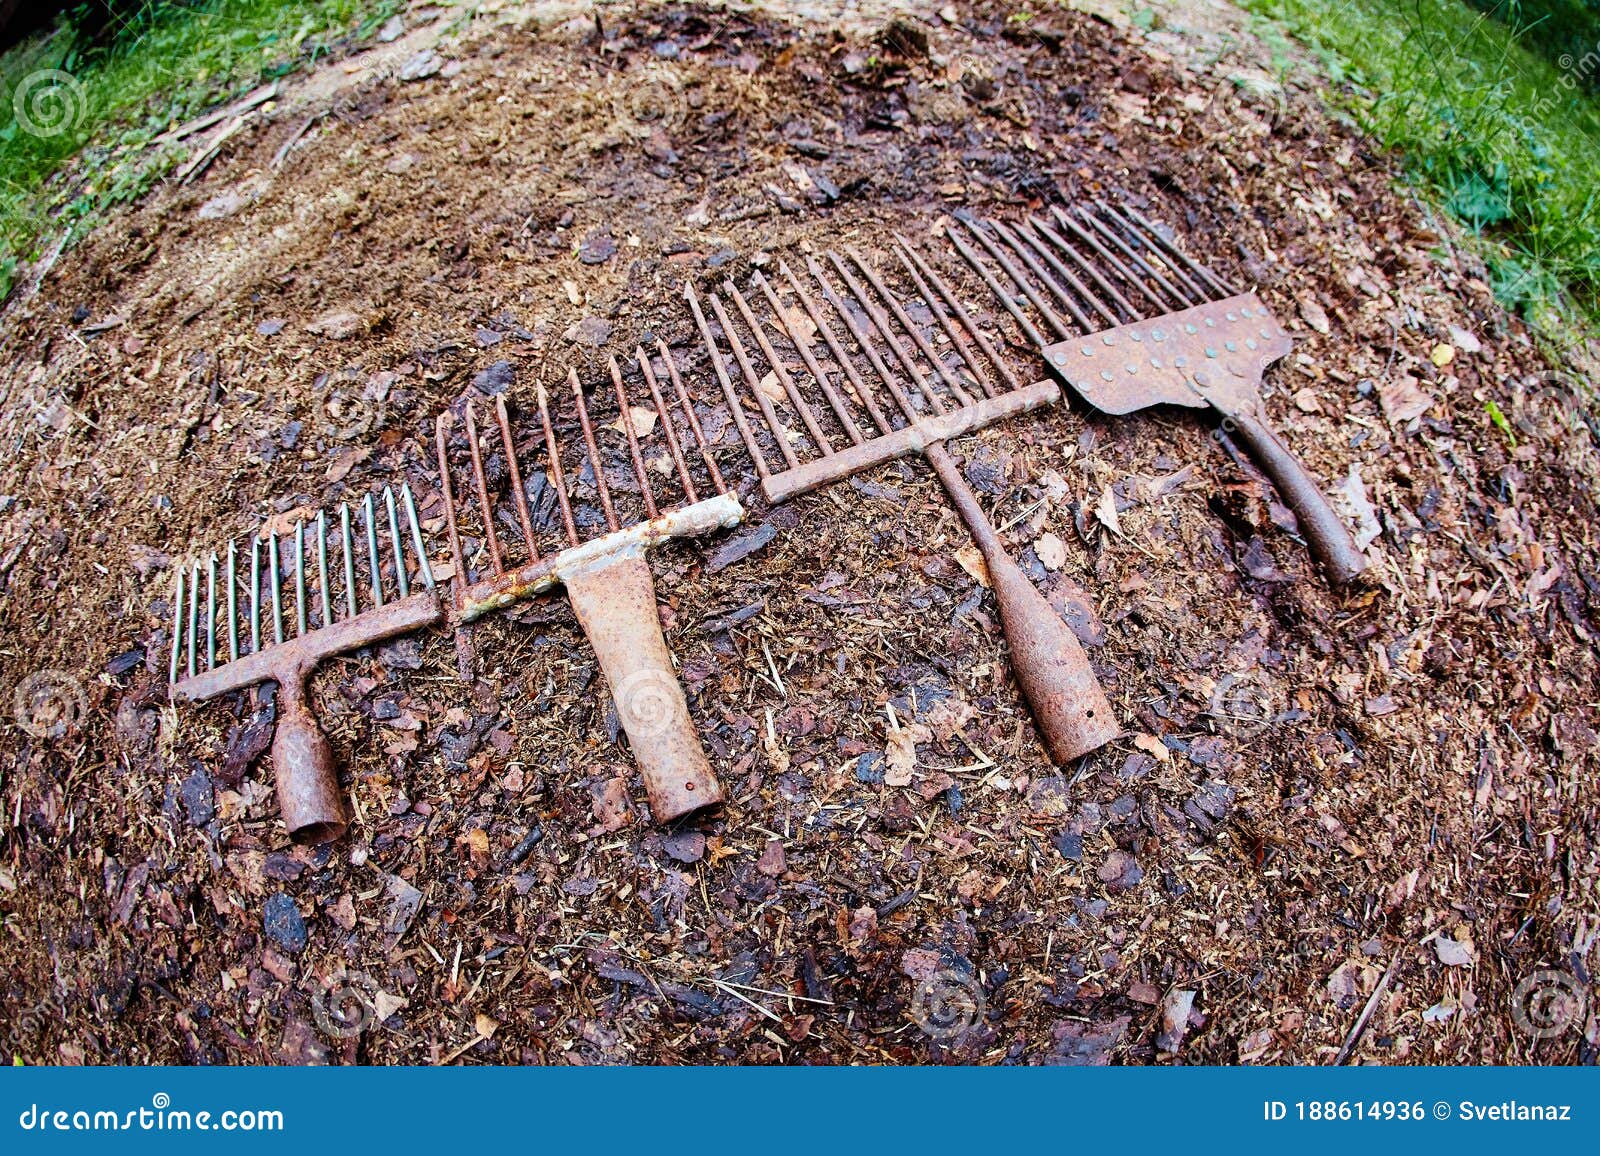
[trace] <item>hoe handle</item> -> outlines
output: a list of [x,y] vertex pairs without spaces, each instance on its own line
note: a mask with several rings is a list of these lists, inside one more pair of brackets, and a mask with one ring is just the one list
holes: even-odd
[[702,749],[661,630],[651,572],[642,552],[610,556],[594,566],[563,576],[573,609],[597,656],[610,687],[617,714],[638,763],[656,822],[664,824],[724,800],[723,792]]
[[1013,560],[942,443],[932,443],[924,451],[984,557],[1004,629],[1015,674],[1034,715],[1053,761],[1062,765],[1101,746],[1122,734],[1111,707],[1077,638]]
[[1330,578],[1339,585],[1353,581],[1366,567],[1366,560],[1357,548],[1346,526],[1331,506],[1310,474],[1265,421],[1244,406],[1224,411],[1242,440],[1294,512],[1310,548]]
[[324,843],[338,838],[348,826],[349,815],[337,778],[337,764],[331,746],[318,725],[306,700],[306,681],[309,671],[301,668],[278,680],[278,717],[272,752],[280,810],[291,837],[301,843]]

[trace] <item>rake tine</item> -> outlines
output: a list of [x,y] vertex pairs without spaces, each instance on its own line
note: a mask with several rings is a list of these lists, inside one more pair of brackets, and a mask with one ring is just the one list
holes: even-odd
[[702,427],[690,401],[668,346],[663,340],[658,339],[658,348],[673,383],[680,405],[698,444],[701,455],[718,493],[723,495],[727,492],[725,483],[713,457]]
[[955,229],[947,229],[947,236],[958,252],[968,264],[982,279],[1020,327],[1028,341],[1039,347],[1050,344],[1015,303],[1013,295],[1003,288],[976,252],[962,240]]
[[394,562],[398,592],[401,599],[409,598],[410,588],[408,569],[404,561],[402,541],[392,486],[386,485],[384,490],[386,514]]
[[494,522],[493,511],[489,498],[475,419],[475,408],[469,401],[465,408],[465,424],[475,487],[479,502],[492,566],[496,576],[504,572],[503,559]]
[[1077,210],[1087,223],[1126,256],[1137,268],[1141,270],[1184,308],[1192,306],[1193,302],[1161,273],[1155,269],[1096,215],[1079,206]]
[[[468,580],[459,532],[455,514],[455,502],[448,460],[447,439],[449,424],[449,415],[447,411],[437,417],[435,427],[435,445],[441,480],[441,487],[447,523],[447,530],[452,556],[452,564],[456,580],[454,589],[461,590]],[[346,540],[348,543],[348,526],[346,526]]]
[[[1147,281],[1137,275],[1118,257],[1105,247],[1099,238],[1085,229],[1058,205],[1051,205],[1051,213],[1059,224],[1087,245],[1128,284],[1136,289],[1155,306],[1158,313],[1171,311],[1171,303],[1155,292]],[[1143,311],[1133,310],[1134,320],[1142,319]]]
[[[951,321],[945,307],[953,308],[958,318],[988,351],[986,341],[971,323],[964,310],[953,298],[940,298],[947,291],[941,283],[938,293],[932,290],[919,269],[922,264],[917,254],[899,234],[894,234],[898,246],[894,254],[956,348],[964,364],[987,397],[997,396],[995,389],[981,368],[980,362],[975,358],[960,331]],[[994,359],[1012,389],[1019,388],[1020,384],[1004,363]],[[929,279],[937,281],[929,269]]]
[[216,665],[216,621],[217,615],[216,592],[218,556],[213,552],[208,559],[207,574],[207,670],[214,669]]
[[354,556],[354,540],[352,530],[350,509],[348,503],[344,503],[341,508],[341,538],[347,609],[347,617],[354,618],[358,613],[358,603]]
[[226,566],[228,634],[229,661],[235,661],[238,657],[237,592],[236,562],[237,550],[236,541],[229,539]]
[[974,220],[962,220],[961,222],[1020,289],[1025,296],[1060,338],[1065,339],[1074,335],[1038,294],[1031,283],[1000,250]]
[[303,636],[308,630],[306,586],[304,574],[305,550],[304,527],[303,521],[297,520],[295,528],[295,574],[296,616],[297,634]]
[[374,607],[382,607],[384,603],[382,588],[381,561],[379,553],[374,498],[369,491],[363,504],[367,548],[371,571],[370,576]]
[[760,479],[764,480],[772,476],[765,457],[751,430],[719,350],[713,338],[697,297],[691,285],[685,282],[685,297],[689,304],[736,426],[751,456]]
[[[870,325],[877,330],[935,414],[943,414],[947,410],[942,400],[900,344],[895,336],[886,316],[873,304],[870,296],[844,264],[837,254],[830,250],[825,255],[839,275],[858,304],[866,314]],[[871,350],[870,342],[863,341]]]
[[197,654],[198,608],[200,575],[200,565],[196,562],[191,570],[190,581],[186,650],[187,673],[192,678],[197,672]]
[[575,369],[569,369],[569,381],[575,396],[582,432],[609,531],[615,531],[620,527],[605,477],[604,465],[601,458],[579,378]]
[[169,662],[169,684],[177,684],[179,669],[179,658],[182,648],[183,625],[185,604],[184,570],[181,566],[176,569],[176,584],[174,598],[174,610],[171,654]]
[[1160,245],[1143,232],[1115,208],[1097,199],[1093,202],[1100,213],[1118,225],[1164,267],[1174,281],[1188,294],[1192,295],[1197,303],[1209,300],[1209,286],[1196,283],[1188,277],[1180,265],[1173,261]]
[[858,445],[864,442],[865,438],[846,405],[816,361],[811,351],[809,342],[802,340],[789,321],[780,300],[765,277],[758,271],[753,274],[753,281],[762,291],[774,313],[782,330],[801,357],[810,373],[819,384],[830,407],[853,443]]
[[659,513],[639,446],[637,432],[633,422],[631,404],[623,384],[621,371],[614,355],[608,355],[609,368],[618,400],[622,426],[635,474],[641,488],[641,495],[645,505],[647,518],[652,521],[658,517]]
[[[1015,222],[1011,232],[1021,238],[1058,276],[1066,281],[1107,322],[1114,327],[1121,323],[1120,319],[1048,248],[1026,221]],[[1047,279],[1046,284],[1059,296],[1063,296],[1063,289],[1053,280]],[[1086,332],[1096,327],[1085,320]]]
[[419,569],[426,588],[431,591],[436,588],[436,582],[428,558],[413,496],[408,482],[403,482],[401,496],[411,529],[413,545],[418,558]]
[[828,301],[887,388],[908,422],[915,423],[919,417],[918,412],[894,375],[883,361],[877,350],[838,294],[814,258],[807,257],[807,266],[822,291],[824,299]]
[[497,421],[499,425],[511,480],[517,513],[531,560],[537,560],[541,554],[534,536],[521,472],[515,450],[504,395],[496,395],[495,402]]
[[[888,305],[892,314],[952,392],[961,406],[971,405],[974,400],[956,376],[951,372],[878,274],[853,247],[846,247],[847,254],[882,300]],[[899,340],[891,337],[891,344],[900,352]]]
[[1154,224],[1131,207],[1124,205],[1121,212],[1153,239],[1156,243],[1190,271],[1195,276],[1206,282],[1217,295],[1224,297],[1234,295],[1235,291],[1208,267],[1193,260],[1180,248],[1168,240]]
[[768,398],[760,387],[758,377],[718,295],[713,292],[708,297],[713,310],[745,377],[747,383],[788,467],[793,468],[799,463],[789,443],[786,426],[782,423]]
[[856,393],[858,402],[867,410],[881,433],[891,432],[892,423],[879,407],[873,393],[862,379],[818,308],[785,262],[780,262],[779,269],[827,345],[831,354]]
[[273,622],[274,644],[281,644],[284,640],[284,628],[282,610],[280,562],[278,537],[274,531],[268,535],[268,549],[269,583],[271,591],[271,606]]
[[642,346],[636,346],[636,359],[647,385],[658,419],[661,423],[671,456],[687,499],[691,504],[698,501],[698,496],[675,429],[670,411],[664,403],[649,356]]
[[327,519],[325,511],[319,511],[316,525],[318,570],[320,591],[322,624],[324,628],[332,622],[331,598],[328,565],[327,530]]
[[[570,505],[559,445],[555,439],[548,406],[548,397],[542,382],[537,389],[537,398],[545,441],[546,454],[554,475],[553,482],[569,543],[574,547],[580,543]],[[453,515],[451,521],[453,534]]]
[[1043,269],[1034,255],[1005,224],[997,219],[986,222],[998,238],[1021,259],[1028,269],[1061,303],[1085,333],[1093,331],[1096,327],[1078,305],[1075,299]]
[[261,542],[259,536],[252,538],[250,575],[251,579],[251,653],[257,653],[261,650],[260,641],[261,615],[260,598],[260,552]]
[[835,452],[829,440],[823,432],[812,411],[771,345],[764,331],[743,295],[731,280],[724,280],[725,291],[732,296],[735,304],[787,395],[792,406],[801,419],[812,439],[826,458]]
[[[1045,222],[1031,215],[1027,220],[1030,227],[1041,237],[1066,255],[1117,305],[1125,311],[1128,321],[1138,321],[1142,315],[1102,274],[1096,264],[1087,260],[1064,238]],[[1116,324],[1125,323],[1119,319]]]

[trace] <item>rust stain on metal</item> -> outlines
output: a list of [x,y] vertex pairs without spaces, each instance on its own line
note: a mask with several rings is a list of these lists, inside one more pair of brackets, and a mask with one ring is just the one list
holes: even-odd
[[[949,234],[954,246],[1044,355],[1048,366],[1088,402],[1107,413],[1122,414],[1159,404],[1212,409],[1251,451],[1295,513],[1314,555],[1335,583],[1351,582],[1367,564],[1317,483],[1271,428],[1259,392],[1265,369],[1292,350],[1292,340],[1255,293],[1237,292],[1210,270],[1190,258],[1139,212],[1096,201],[1090,206],[1052,207],[1050,223],[1033,216],[1013,223],[967,219]],[[1030,308],[1056,336],[1047,339],[1027,314]],[[1076,331],[1059,316],[1049,302],[1071,315]],[[963,238],[975,239],[988,261]]]
[[[440,418],[435,446],[449,512],[451,547],[458,577],[456,605],[462,624],[563,585],[605,675],[617,715],[638,763],[655,819],[664,824],[723,801],[723,791],[703,751],[661,629],[647,551],[659,542],[738,525],[744,509],[728,490],[667,345],[658,343],[661,371],[643,347],[636,348],[633,366],[651,405],[635,407],[623,365],[611,356],[607,368],[618,411],[615,428],[623,438],[623,456],[638,486],[638,510],[625,509],[630,499],[606,479],[607,460],[585,388],[575,369],[567,373],[581,445],[575,470],[569,472],[547,393],[539,387],[537,401],[544,464],[559,507],[565,545],[542,552],[527,498],[514,430],[503,399],[496,399],[496,417],[517,521],[522,528],[528,560],[511,566],[494,527],[496,503],[485,471],[472,404],[468,403],[464,426],[488,570],[471,582],[451,481],[448,416]],[[660,431],[684,503],[662,505],[645,459],[644,442],[655,429]],[[584,541],[574,513],[571,486],[589,478],[607,528],[603,535]],[[661,381],[670,381],[684,423],[681,435]],[[697,481],[684,446],[696,447],[706,474]],[[656,418],[642,426],[635,408]]]
[[[281,585],[286,574],[278,535],[252,541],[245,610],[249,627],[248,640],[241,637],[237,543],[230,542],[219,583],[217,554],[206,561],[206,613],[201,621],[199,564],[178,571],[169,676],[173,701],[198,702],[267,681],[277,684],[278,721],[271,750],[280,811],[292,839],[319,844],[339,837],[349,824],[349,811],[337,780],[337,761],[309,706],[306,682],[322,660],[436,624],[445,618],[408,485],[399,497],[410,527],[410,542],[425,590],[413,594],[393,488],[384,489],[388,549],[381,548],[378,515],[371,493],[362,504],[369,583],[364,584],[367,609],[360,609],[364,591],[357,581],[359,551],[348,504],[341,509],[337,541],[343,573],[343,601],[334,598],[326,513],[319,513],[314,523],[312,548],[308,551],[305,523],[297,523],[293,536],[294,636],[287,635]],[[399,597],[385,602],[383,592],[386,555],[390,580]],[[320,605],[312,598],[306,570],[314,564]],[[263,600],[261,564],[263,543],[268,562],[267,591]],[[204,659],[198,645],[204,635]]]
[[[899,261],[950,347],[941,353],[877,269],[853,249],[806,259],[809,285],[780,261],[779,274],[799,308],[786,307],[781,293],[760,273],[751,278],[771,311],[764,319],[731,281],[722,287],[778,387],[772,391],[717,291],[706,294],[716,330],[691,286],[684,289],[712,367],[769,501],[780,502],[907,454],[926,456],[986,559],[1017,677],[1053,759],[1063,763],[1095,749],[1122,732],[1077,638],[1015,564],[947,450],[945,441],[1061,399],[1060,387],[1050,379],[1023,385],[944,280],[905,242],[899,239]],[[729,349],[757,413],[749,414],[722,351]],[[787,343],[805,369],[790,365],[773,342],[774,335]],[[770,468],[768,445],[783,459],[782,469]],[[796,321],[807,318],[820,345]],[[806,398],[808,389],[823,402],[813,407]],[[832,442],[840,434],[852,443],[841,448]],[[996,378],[1009,388],[997,392]]]

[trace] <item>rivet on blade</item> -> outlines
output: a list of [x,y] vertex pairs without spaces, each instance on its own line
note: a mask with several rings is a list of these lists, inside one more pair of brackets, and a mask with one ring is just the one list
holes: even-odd
[[1092,348],[1086,345],[1086,346],[1081,347],[1081,351],[1082,355],[1088,357],[1093,356],[1093,352]]
[[1128,363],[1125,367],[1126,372],[1131,375],[1136,374],[1138,370],[1138,365],[1135,363]]
[[1101,375],[1102,379],[1109,382],[1113,380],[1114,376],[1112,372],[1108,370],[1102,370]]
[[1064,366],[1066,362],[1066,358],[1065,354],[1061,352],[1058,352],[1053,355],[1052,359],[1055,364],[1059,366]]
[[1102,337],[1103,344],[1107,346],[1113,346],[1115,343],[1115,338],[1114,334],[1108,333]]
[[1188,360],[1186,356],[1180,355],[1174,359],[1174,365],[1179,368],[1183,368],[1187,366]]
[[1203,324],[1207,327],[1215,327],[1215,319],[1208,316],[1203,319]]
[[1271,333],[1268,328],[1262,328],[1259,333],[1263,339],[1271,339]]
[[1130,339],[1136,343],[1139,343],[1143,341],[1143,334],[1139,331],[1135,330],[1130,332]]
[[1163,342],[1166,338],[1166,334],[1164,330],[1158,328],[1152,331],[1152,337],[1155,342]]
[[1230,311],[1226,313],[1226,319],[1231,322],[1236,321],[1238,318],[1236,314]]
[[1236,341],[1229,341],[1225,342],[1225,348],[1231,352],[1236,352],[1238,347]]
[[1254,338],[1247,338],[1246,343],[1246,347],[1250,350],[1255,350],[1258,348],[1258,344]]
[[1208,358],[1216,358],[1218,355],[1218,351],[1212,347],[1206,347],[1205,353]]
[[1191,335],[1197,333],[1197,329],[1192,323],[1185,323],[1183,328],[1186,333]]

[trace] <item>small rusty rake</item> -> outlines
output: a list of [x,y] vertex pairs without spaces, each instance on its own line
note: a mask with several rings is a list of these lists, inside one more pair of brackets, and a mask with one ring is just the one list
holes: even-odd
[[[292,536],[271,532],[251,539],[247,573],[241,573],[238,541],[230,541],[220,567],[217,553],[177,570],[169,676],[174,701],[198,702],[267,681],[276,682],[278,719],[271,752],[281,813],[292,839],[316,843],[336,839],[348,826],[349,812],[338,784],[336,760],[308,705],[307,680],[320,662],[442,621],[443,613],[409,485],[403,485],[397,502],[393,487],[382,489],[382,511],[370,492],[353,517],[349,503],[341,507],[331,549],[328,515],[318,512],[308,535],[305,521],[296,522]],[[293,607],[285,607],[283,580],[293,577]],[[416,564],[415,578],[408,569],[405,553],[408,536]],[[402,534],[400,512],[403,508],[410,535]]]
[[[537,388],[539,428],[520,452],[503,395],[493,402],[500,451],[490,445],[487,467],[473,402],[465,405],[465,437],[482,538],[484,570],[469,582],[463,541],[451,479],[448,412],[438,419],[437,449],[458,582],[455,604],[463,623],[562,585],[605,673],[620,724],[628,737],[657,822],[666,823],[722,801],[724,793],[703,751],[661,629],[647,549],[667,539],[706,533],[741,522],[744,510],[725,484],[667,345],[658,342],[659,363],[641,346],[627,373],[613,356],[608,366],[617,412],[615,424],[597,425],[590,408],[604,402],[588,397],[575,369],[567,375],[578,424],[578,448],[570,456],[560,437],[544,386]],[[536,439],[547,471],[525,474],[518,458],[526,460]],[[658,499],[651,469],[663,474],[661,485],[683,499],[666,505]],[[549,553],[541,546],[541,532],[564,543]],[[650,407],[634,407],[629,392],[650,398]],[[677,411],[663,398],[663,380],[670,383]],[[520,536],[522,562],[509,559]]]
[[1235,291],[1211,270],[1187,257],[1158,227],[1130,207],[1117,208],[1095,200],[1090,206],[1052,206],[1048,220],[1035,216],[1009,223],[963,217],[949,231],[950,241],[1010,313],[1028,340],[1041,349],[1048,365],[1092,405],[1109,414],[1122,414],[1157,404],[1212,408],[1249,448],[1292,509],[1313,552],[1334,582],[1350,582],[1367,563],[1313,478],[1271,428],[1259,391],[1266,368],[1292,350],[1292,340],[1255,293]]
[[[1114,714],[1075,635],[1010,557],[944,442],[1060,399],[1059,387],[1047,380],[1024,385],[938,275],[903,243],[896,256],[922,303],[902,301],[873,267],[854,250],[807,259],[809,283],[780,262],[780,289],[757,271],[751,280],[756,306],[731,280],[706,295],[715,326],[691,285],[684,290],[717,380],[769,500],[777,503],[901,456],[918,452],[928,460],[984,556],[1017,677],[1054,760],[1063,763],[1099,747],[1121,733]],[[759,415],[753,425],[734,375],[738,374]]]

